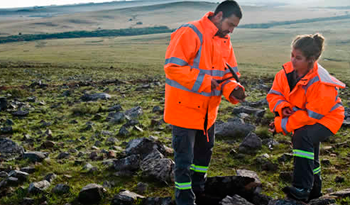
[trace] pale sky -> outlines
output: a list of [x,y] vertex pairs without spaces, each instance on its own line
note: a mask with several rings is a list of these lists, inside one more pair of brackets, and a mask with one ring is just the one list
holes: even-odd
[[86,3],[93,2],[97,3],[104,2],[109,2],[114,0],[0,0],[0,8],[5,8],[24,7],[40,6],[55,5],[73,4],[77,3]]

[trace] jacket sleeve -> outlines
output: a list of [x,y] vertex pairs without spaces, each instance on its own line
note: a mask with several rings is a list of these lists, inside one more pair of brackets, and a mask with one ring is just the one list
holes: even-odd
[[278,116],[282,116],[282,109],[286,107],[288,107],[291,109],[292,109],[292,105],[287,101],[283,93],[283,86],[282,81],[284,77],[284,73],[280,71],[276,75],[271,89],[267,95],[266,99],[267,99],[269,106],[270,111],[274,113],[278,113]]
[[293,131],[297,129],[306,125],[312,125],[316,123],[331,111],[332,107],[336,104],[337,95],[338,93],[334,86],[330,86],[319,82],[315,83],[308,88],[306,94],[307,104],[306,102],[305,110],[298,110],[293,113],[290,117],[284,118],[275,119],[276,132],[282,132],[285,134]]
[[164,68],[167,79],[175,81],[181,85],[192,91],[200,93],[201,92],[211,92],[211,82],[212,76],[205,74],[196,68],[192,68],[189,64],[192,64],[198,52],[201,45],[201,42],[198,36],[192,28],[188,27],[181,27],[171,35],[171,40],[166,53],[166,58]]
[[[226,81],[221,84],[221,89],[223,94],[227,100],[233,104],[235,104],[239,103],[239,101],[233,98],[230,98],[230,95],[233,90],[238,86],[243,88],[244,91],[246,89],[239,83],[236,80],[232,79],[231,79]],[[225,56],[224,59],[225,65],[226,63],[226,62],[231,66],[236,73],[239,78],[241,76],[239,72],[237,67],[237,63],[233,48],[231,43],[230,38],[226,41],[228,41],[228,48],[224,49],[223,52],[227,52],[227,55],[223,55]],[[223,77],[223,78],[227,78],[232,76],[232,74],[229,69],[226,69],[225,74]]]

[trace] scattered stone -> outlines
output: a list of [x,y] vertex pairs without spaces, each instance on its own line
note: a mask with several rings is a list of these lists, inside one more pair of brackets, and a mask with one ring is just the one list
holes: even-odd
[[42,148],[51,149],[49,148],[54,148],[56,144],[55,142],[48,140],[44,142],[43,143],[41,146]]
[[236,195],[232,196],[234,197],[227,196],[218,204],[222,205],[253,205],[253,204],[247,201],[247,200],[236,194]]
[[276,171],[278,169],[278,165],[272,162],[268,159],[263,156],[260,156],[255,159],[255,162],[260,169],[267,171]]
[[132,108],[126,111],[125,110],[125,115],[129,116],[130,118],[134,119],[142,115],[143,113],[143,111],[141,107],[139,106]]
[[106,145],[114,145],[118,143],[119,142],[117,138],[113,137],[109,137],[106,141]]
[[44,193],[45,190],[49,188],[50,184],[47,180],[42,180],[44,181],[35,182],[31,183],[28,188],[28,192],[32,194],[37,194]]
[[152,110],[153,113],[162,113],[163,112],[161,108],[159,107],[161,106],[154,106]]
[[238,120],[234,120],[226,123],[220,123],[222,124],[216,123],[215,126],[215,135],[219,137],[224,137],[233,138],[235,139],[240,137],[244,137],[246,136],[256,128],[253,125],[249,124],[242,123],[242,121]]
[[255,133],[251,133],[245,137],[242,142],[239,146],[239,152],[246,153],[250,153],[255,152],[260,149],[261,149],[262,145],[262,141]]
[[114,165],[114,169],[118,171],[124,170],[128,170],[133,171],[138,170],[140,166],[140,159],[139,155],[131,155],[127,157],[121,159],[113,160]]
[[0,133],[3,134],[13,134],[13,130],[11,126],[7,127],[4,127],[0,128]]
[[19,181],[24,182],[22,181],[26,181],[29,175],[28,173],[21,171],[15,170],[11,170],[13,171],[9,172],[8,176],[11,177],[13,177],[19,179]]
[[10,113],[14,116],[21,117],[27,116],[29,113],[29,111],[25,111],[20,110]]
[[339,191],[334,193],[330,193],[331,196],[335,196],[339,198],[343,198],[350,197],[350,188],[347,188],[347,189]]
[[291,161],[293,159],[293,155],[291,154],[285,154],[287,153],[284,154],[278,158],[278,162],[281,163]]
[[156,149],[162,153],[163,155],[166,154],[167,154],[166,147],[162,144],[154,141],[148,138],[135,138],[137,139],[130,140],[125,150],[125,152],[127,155],[136,154],[140,154],[141,158],[142,159],[152,152]]
[[337,183],[341,183],[345,182],[345,178],[344,177],[336,176],[335,180],[333,180]]
[[7,106],[8,106],[7,102],[7,98],[3,97],[0,97],[0,111],[5,110],[6,110]]
[[142,132],[141,133],[145,131],[140,127],[135,125],[133,129],[134,130],[138,132]]
[[21,203],[21,205],[34,205],[35,204],[35,200],[31,198],[26,197],[24,198],[23,199]]
[[173,181],[173,177],[172,175],[174,166],[174,162],[170,159],[168,158],[164,158],[164,156],[157,150],[153,150],[153,152],[146,156],[141,163],[140,167],[142,171],[142,174],[146,177],[150,177],[155,179],[166,183],[169,182]]
[[25,152],[23,155],[23,159],[28,159],[33,162],[42,162],[46,157],[44,153],[42,152]]
[[0,178],[7,178],[8,177],[8,173],[4,171],[1,171],[0,174]]
[[61,152],[57,157],[57,159],[68,159],[70,157],[70,153],[66,152]]
[[111,98],[111,95],[110,95],[106,93],[102,93],[88,94],[87,93],[85,94],[81,97],[82,102],[83,101],[96,101],[101,99],[103,100],[107,100]]
[[122,190],[119,194],[115,195],[111,203],[111,205],[131,205],[135,203],[138,199],[142,199],[145,198],[145,197],[129,191],[127,190],[123,191]]
[[107,111],[111,112],[112,111],[118,112],[122,110],[122,109],[121,105],[117,104],[119,105],[115,105],[107,109]]
[[82,189],[79,194],[78,198],[79,202],[87,204],[92,204],[99,203],[104,195],[106,191],[101,185],[95,184],[89,184],[82,188]]
[[233,111],[234,112],[232,113],[237,115],[241,113],[244,113],[249,114],[247,115],[253,114],[257,117],[261,117],[260,118],[264,116],[265,112],[265,110],[258,109],[246,106],[238,106],[240,107],[235,107]]
[[5,122],[5,124],[11,126],[15,124],[11,119],[7,119]]
[[94,167],[89,163],[87,163],[87,165],[86,163],[82,169],[85,170],[89,170]]
[[52,183],[55,178],[56,180],[57,176],[57,175],[53,173],[51,173],[47,174],[44,178],[44,180],[49,181],[47,182]]
[[103,144],[102,143],[101,141],[96,141],[94,144],[94,146],[99,147]]
[[124,137],[129,135],[129,132],[125,126],[122,126],[119,131],[118,134],[118,136],[123,136]]
[[52,193],[59,194],[65,194],[70,192],[70,186],[69,186],[65,184],[58,184],[52,189]]
[[148,185],[147,183],[139,182],[138,183],[136,187],[136,192],[139,194],[143,194],[147,191]]
[[124,122],[125,118],[125,114],[121,112],[117,112],[115,113],[109,113],[106,119],[108,121],[111,123],[119,124],[120,123]]

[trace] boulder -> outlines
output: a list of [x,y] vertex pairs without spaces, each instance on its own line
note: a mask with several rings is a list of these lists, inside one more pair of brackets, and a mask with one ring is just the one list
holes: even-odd
[[106,93],[102,93],[88,94],[87,93],[85,94],[81,97],[82,102],[83,101],[96,101],[101,99],[103,100],[107,100],[111,98],[111,95],[110,95]]
[[247,201],[247,200],[236,194],[237,195],[231,196],[233,197],[227,196],[218,204],[223,205],[253,205],[253,204]]
[[106,192],[106,189],[102,186],[97,184],[91,183],[93,184],[89,184],[82,188],[82,189],[79,193],[78,200],[80,203],[87,204],[94,204],[99,203]]
[[242,142],[239,146],[239,152],[246,153],[253,153],[260,149],[261,149],[262,145],[262,140],[254,133],[250,133],[244,138]]
[[0,148],[1,158],[8,158],[15,157],[24,153],[24,148],[18,145],[13,141],[7,138],[3,139],[0,139]]
[[248,135],[251,132],[255,130],[255,126],[254,126],[250,124],[246,124],[243,122],[239,120],[235,120],[225,123],[220,123],[222,124],[216,123],[215,126],[215,135],[218,137],[238,138],[244,137]]

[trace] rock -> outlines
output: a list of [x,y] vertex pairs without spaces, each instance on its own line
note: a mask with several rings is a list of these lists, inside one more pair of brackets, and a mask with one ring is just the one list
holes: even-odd
[[152,110],[153,113],[162,113],[162,108],[161,110],[160,106],[154,106]]
[[293,159],[293,155],[291,154],[285,154],[287,153],[284,154],[278,158],[278,162],[281,163],[291,161]]
[[44,180],[49,181],[47,182],[52,183],[55,178],[56,180],[57,176],[57,175],[53,173],[51,173],[47,174],[44,178]]
[[103,100],[107,100],[111,98],[111,95],[110,95],[106,93],[97,93],[93,94],[84,94],[81,98],[82,101],[96,101],[101,99]]
[[110,111],[108,112],[114,111],[118,112],[122,110],[122,109],[121,105],[117,104],[118,105],[115,105],[107,109],[107,111]]
[[109,113],[106,119],[108,121],[111,123],[118,124],[124,122],[125,118],[125,114],[121,112],[116,112],[118,113]]
[[131,155],[127,157],[121,159],[113,160],[114,165],[114,169],[118,171],[125,170],[134,171],[139,169],[140,165],[140,159],[139,155]]
[[131,205],[135,204],[135,203],[138,199],[142,199],[145,198],[145,197],[129,191],[127,190],[123,191],[122,190],[119,194],[115,195],[112,201],[111,205]]
[[89,170],[94,167],[89,163],[87,163],[87,165],[86,163],[82,169],[85,170]]
[[279,176],[280,179],[285,182],[290,183],[292,182],[293,176],[293,172],[281,172]]
[[103,144],[102,143],[101,141],[96,141],[94,144],[94,146],[99,147]]
[[251,153],[255,152],[260,149],[261,149],[262,145],[262,141],[255,133],[251,133],[245,137],[242,142],[239,146],[239,152],[246,153]]
[[14,177],[18,179],[20,180],[18,181],[24,182],[22,181],[26,181],[29,175],[28,173],[16,170],[12,170],[14,171],[9,172],[8,176],[10,177]]
[[1,171],[0,174],[0,178],[7,178],[8,177],[8,173],[4,171]]
[[11,119],[7,119],[5,122],[5,124],[11,126],[15,124]]
[[141,158],[142,159],[152,152],[156,149],[162,153],[163,155],[170,151],[171,150],[166,149],[166,147],[162,144],[160,142],[156,142],[148,138],[135,138],[137,139],[130,140],[125,150],[125,152],[127,155],[136,154],[140,154]]
[[31,183],[28,188],[28,192],[32,194],[37,194],[44,193],[45,190],[49,188],[50,184],[47,180],[42,180],[44,181],[35,182]]
[[65,194],[70,192],[70,186],[69,186],[65,184],[58,184],[52,189],[52,193],[59,194]]
[[24,148],[18,145],[13,141],[9,139],[5,138],[6,139],[0,139],[0,152],[1,154],[0,158],[8,158],[15,157],[24,153]]
[[138,126],[135,125],[133,129],[134,130],[138,132],[142,132],[140,133],[144,132],[142,128]]
[[139,106],[132,108],[126,111],[125,110],[125,115],[129,116],[130,118],[134,119],[142,115],[143,113],[143,111],[141,107]]
[[7,127],[4,127],[0,128],[0,133],[3,134],[13,134],[13,130],[11,126]]
[[240,121],[234,120],[236,121],[232,121],[225,123],[219,124],[215,124],[215,135],[218,137],[240,138],[246,136],[256,128],[252,125],[243,123]]
[[63,92],[62,95],[63,97],[67,97],[71,96],[71,91],[69,90],[67,90]]
[[135,191],[139,194],[143,194],[147,191],[148,185],[147,183],[139,182],[138,183],[135,189],[137,190]]
[[330,161],[331,160],[325,159],[321,160],[322,167],[323,166],[331,166],[332,165]]
[[129,132],[125,126],[122,126],[119,131],[118,134],[118,136],[123,136],[124,137],[129,135]]
[[44,142],[43,143],[41,146],[43,148],[49,149],[55,147],[56,143],[52,141],[48,140]]
[[331,205],[336,203],[336,200],[335,199],[327,198],[321,198],[323,197],[315,199],[314,199],[309,202],[310,205]]
[[258,193],[255,193],[253,197],[250,201],[251,202],[254,204],[261,205],[268,205],[269,201],[273,200],[272,199],[271,197]]
[[26,197],[24,198],[23,199],[21,203],[21,205],[34,205],[35,204],[35,200],[31,198]]
[[176,202],[172,201],[171,197],[166,197],[162,198],[158,197],[150,197],[143,200],[143,205],[175,205],[175,203]]
[[36,97],[34,96],[30,97],[27,97],[27,102],[36,102]]
[[156,179],[157,181],[161,181],[166,183],[169,182],[173,181],[172,176],[173,169],[174,167],[174,163],[171,159],[165,158],[164,157],[158,150],[153,150],[153,152],[146,156],[141,163],[140,167],[142,171],[142,174],[146,177],[150,177]]
[[260,118],[264,116],[265,112],[265,110],[258,109],[246,106],[238,106],[240,107],[235,107],[232,113],[237,115],[241,113],[245,113],[251,115],[249,114],[253,114],[257,117],[261,117]]
[[119,142],[117,138],[113,137],[109,137],[106,141],[106,145],[114,145],[118,143]]
[[29,174],[31,174],[35,172],[37,170],[35,169],[37,168],[33,167],[27,166],[29,167],[24,167],[20,169],[20,171],[25,172]]
[[269,139],[264,139],[262,140],[262,144],[268,147],[268,148],[272,148],[279,145],[279,143],[273,139],[271,138],[267,138]]
[[82,188],[83,189],[79,192],[78,201],[85,204],[92,204],[99,203],[106,192],[105,188],[103,188],[103,186],[96,184],[92,183],[94,184],[89,184]]
[[68,159],[70,157],[70,153],[66,152],[61,152],[57,157],[57,159]]
[[253,204],[247,201],[247,200],[236,194],[236,195],[232,196],[234,197],[227,196],[218,204],[222,205],[253,205]]
[[345,181],[344,177],[336,176],[335,180],[333,180],[337,183],[343,183]]
[[305,205],[305,203],[301,202],[293,201],[295,200],[289,200],[279,199],[277,200],[271,200],[268,205]]
[[8,105],[7,100],[8,99],[4,97],[0,97],[0,111],[6,110]]
[[246,177],[252,178],[256,180],[253,182],[260,184],[261,186],[261,182],[256,172],[249,170],[242,169],[238,169],[236,172],[237,176]]
[[7,186],[18,186],[20,182],[20,180],[18,178],[14,177],[9,177],[5,180],[7,181]]
[[255,159],[255,162],[260,169],[267,171],[274,171],[278,170],[278,165],[272,162],[268,159],[262,156],[260,156]]
[[347,128],[349,128],[350,126],[350,120],[344,120],[342,124],[342,127]]
[[20,110],[10,113],[14,116],[21,117],[27,116],[29,113],[29,111],[25,111]]
[[343,198],[350,197],[350,188],[347,188],[347,189],[339,191],[334,193],[330,193],[331,196],[335,196],[339,198]]

